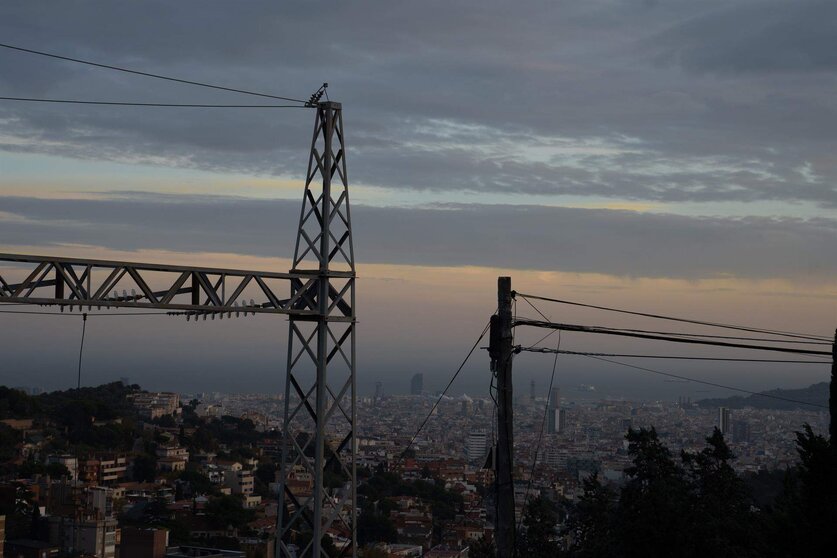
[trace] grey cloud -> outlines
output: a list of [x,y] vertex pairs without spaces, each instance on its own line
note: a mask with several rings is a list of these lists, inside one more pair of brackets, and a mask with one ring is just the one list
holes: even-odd
[[676,63],[690,70],[705,72],[737,73],[788,72],[792,73],[830,71],[837,69],[837,5],[827,0],[784,1],[768,0],[763,1],[736,3],[676,26],[662,34],[654,42],[659,49],[660,60],[667,63]]
[[[606,210],[526,206],[470,205],[450,205],[424,208],[353,207],[356,253],[361,262],[421,265],[471,265],[572,272],[594,272],[624,276],[702,278],[724,276],[759,278],[773,277],[808,280],[831,280],[837,273],[837,221],[828,219],[700,218]],[[165,197],[131,194],[103,200],[50,200],[12,197],[0,198],[1,210],[19,217],[14,220],[0,220],[0,237],[6,245],[74,243],[96,245],[118,250],[158,249],[239,253],[272,257],[290,257],[298,212],[298,201],[175,196]]]
[[[4,41],[196,79],[304,97],[323,81],[331,82],[333,94],[345,103],[351,175],[364,183],[389,188],[579,195],[670,201],[713,201],[808,200],[826,207],[835,206],[837,170],[831,156],[837,120],[830,77],[800,70],[827,64],[835,52],[825,28],[837,19],[817,16],[834,10],[816,2],[794,2],[791,9],[772,3],[601,1],[581,2],[450,2],[329,4],[320,10],[302,2],[247,2],[231,10],[226,2],[87,2],[40,7],[35,3],[7,3],[0,8]],[[200,111],[50,107],[0,103],[3,133],[13,138],[0,149],[37,151],[84,158],[144,161],[214,170],[300,176],[310,132],[310,115],[298,112]],[[246,102],[249,98],[147,80],[2,50],[0,92],[38,96],[169,101]],[[557,158],[546,163],[495,152],[513,143],[527,149],[545,138],[583,144],[598,139],[618,144],[625,136],[640,141],[641,152],[619,157]],[[805,56],[794,79],[758,71],[761,58],[747,61],[786,21],[799,26],[810,20],[816,38],[804,39],[803,31],[783,34]],[[439,122],[481,128],[481,135],[462,134],[446,144],[428,147],[420,142],[437,141]],[[804,186],[792,170],[810,161],[821,183]],[[751,65],[753,72],[725,71],[724,60],[737,67]],[[707,168],[683,172],[697,158],[709,162]],[[753,16],[749,33],[737,33],[742,18]],[[769,168],[774,176],[767,179],[753,172],[753,167]],[[718,67],[724,78],[704,74],[702,68]],[[648,175],[649,165],[668,167],[667,172]],[[753,45],[741,49],[736,37]],[[710,168],[720,161],[726,170]]]

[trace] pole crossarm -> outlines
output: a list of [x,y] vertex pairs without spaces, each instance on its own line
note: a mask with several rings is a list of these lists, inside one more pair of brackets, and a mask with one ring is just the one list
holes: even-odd
[[[196,314],[266,313],[291,315],[301,320],[319,317],[320,273],[302,270],[286,273],[101,260],[0,253],[0,303],[30,304],[69,307],[154,309],[183,311]],[[328,321],[352,321],[352,312],[345,293],[331,287],[326,296],[332,312],[328,317]],[[352,278],[351,272],[329,271],[328,279]],[[283,293],[294,293],[289,297]]]
[[[712,340],[651,334],[593,326],[557,323],[538,320],[524,319],[518,319],[514,321],[514,326],[525,326],[566,331],[611,335],[653,340],[658,340],[679,343],[706,345],[732,348],[778,352],[797,354],[825,356],[831,356],[831,351],[825,351],[793,348],[771,345],[757,345],[716,341]],[[776,341],[781,343],[781,339]]]

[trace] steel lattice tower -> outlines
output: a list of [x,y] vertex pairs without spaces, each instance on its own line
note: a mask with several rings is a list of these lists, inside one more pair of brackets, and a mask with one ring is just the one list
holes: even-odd
[[[290,543],[297,542],[296,556],[327,557],[322,548],[322,538],[330,528],[341,531],[349,541],[340,554],[356,556],[355,377],[356,356],[355,335],[355,271],[341,103],[323,102],[318,104],[292,270],[293,275],[311,275],[316,286],[299,299],[298,305],[316,311],[313,316],[290,315],[278,521],[277,557],[294,556]],[[294,480],[313,477],[313,491],[300,490]],[[291,298],[303,287],[302,281],[291,282]],[[305,534],[310,532],[311,539],[307,542]]]
[[[163,310],[197,319],[262,314],[288,314],[290,323],[289,332],[276,554],[281,557],[323,557],[322,537],[332,529],[340,540],[341,555],[356,556],[355,377],[355,273],[341,103],[320,101],[325,85],[305,105],[317,109],[292,268],[286,273],[0,253],[0,303],[34,304],[89,311],[116,308]],[[299,478],[313,479],[313,488],[300,488]],[[288,299],[278,294],[280,288],[290,289]]]

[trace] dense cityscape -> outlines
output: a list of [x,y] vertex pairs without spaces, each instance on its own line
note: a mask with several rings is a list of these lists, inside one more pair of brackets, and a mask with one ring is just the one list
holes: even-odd
[[[284,400],[281,395],[249,394],[146,392],[125,380],[114,384],[46,394],[28,388],[0,389],[2,448],[2,503],[6,556],[178,557],[183,556],[274,556]],[[476,558],[489,555],[495,517],[493,457],[495,408],[491,397],[443,397],[425,392],[421,373],[411,381],[411,395],[389,395],[378,382],[374,395],[359,398],[357,409],[358,537],[364,557]],[[641,402],[583,399],[554,386],[548,397],[530,385],[530,392],[515,399],[515,505],[517,517],[529,517],[533,502],[548,502],[554,511],[551,540],[557,551],[567,551],[574,545],[573,518],[593,476],[618,491],[632,462],[626,432],[653,428],[672,453],[699,453],[717,427],[736,457],[729,462],[752,489],[777,490],[785,473],[800,463],[795,433],[808,423],[816,434],[827,431],[827,411],[709,407],[681,396],[677,401]],[[298,464],[288,475],[288,485],[297,499],[311,493],[314,476]],[[330,530],[328,547],[337,550],[348,544],[351,533],[337,527]],[[328,447],[335,447],[341,432],[328,431]],[[338,473],[327,484],[336,488],[346,481]],[[428,419],[419,436],[414,437],[422,417]]]
[[0,558],[816,558],[837,556],[837,98],[837,2],[826,0],[522,0],[279,2],[275,0],[86,0],[79,2],[0,2]]

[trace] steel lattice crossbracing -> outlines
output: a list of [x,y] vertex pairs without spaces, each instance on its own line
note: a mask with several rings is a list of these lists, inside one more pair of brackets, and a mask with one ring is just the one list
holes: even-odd
[[[0,254],[0,303],[24,303],[84,309],[118,308],[180,310],[188,314],[219,315],[238,313],[274,313],[316,317],[318,310],[316,299],[319,287],[319,276],[312,272],[279,273],[83,259]],[[344,306],[340,293],[330,289],[333,304]],[[293,291],[290,297],[279,293]],[[347,279],[351,273],[342,273]]]
[[279,556],[292,556],[291,540],[297,543],[297,556],[326,556],[320,538],[329,532],[342,555],[355,555],[356,498],[355,441],[355,289],[354,259],[343,136],[341,104],[328,102],[319,104],[311,149],[292,272],[317,272],[319,290],[316,297],[318,312],[316,317],[292,315],[290,319],[285,407],[283,458],[281,464],[281,488],[277,542]]
[[107,312],[109,308],[157,309],[199,317],[263,313],[284,314],[290,317],[276,554],[282,557],[327,556],[322,547],[322,537],[329,533],[342,556],[356,556],[355,377],[355,270],[344,147],[341,104],[333,102],[317,103],[315,124],[292,270],[283,273],[8,254],[0,254],[0,303],[28,304]]

